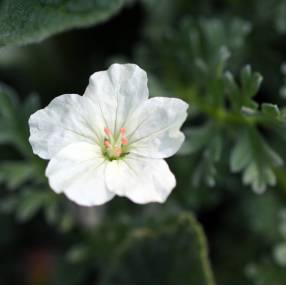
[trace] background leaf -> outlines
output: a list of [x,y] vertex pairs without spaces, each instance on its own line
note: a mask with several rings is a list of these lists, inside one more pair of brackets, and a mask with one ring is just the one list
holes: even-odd
[[110,17],[118,11],[123,6],[124,0],[110,0],[108,1],[98,0],[29,0],[25,1],[17,0],[4,0],[0,2],[0,46],[25,44],[40,41],[53,34],[61,32],[68,29],[79,27],[84,27],[102,22]]
[[120,284],[124,282],[128,284],[147,284],[151,283],[160,284],[169,283],[208,284],[214,283],[208,259],[208,253],[204,234],[199,224],[190,213],[184,213],[171,216],[161,223],[149,226],[145,225],[144,227],[133,230],[124,240],[113,255],[115,256],[112,263],[103,274],[102,283]]

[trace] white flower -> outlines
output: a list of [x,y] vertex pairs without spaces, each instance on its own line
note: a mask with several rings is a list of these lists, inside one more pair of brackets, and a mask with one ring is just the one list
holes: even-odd
[[187,104],[180,99],[160,97],[148,99],[147,74],[135,64],[114,64],[106,71],[96,72],[90,77],[89,84],[83,96],[75,94],[65,94],[55,98],[47,107],[32,114],[29,120],[30,130],[30,141],[34,153],[44,159],[50,159],[46,172],[51,188],[58,193],[64,193],[68,198],[77,203],[85,206],[100,205],[112,199],[115,195],[127,197],[135,203],[164,202],[176,184],[175,178],[164,159],[171,156],[178,151],[184,140],[184,134],[179,130],[186,117]]

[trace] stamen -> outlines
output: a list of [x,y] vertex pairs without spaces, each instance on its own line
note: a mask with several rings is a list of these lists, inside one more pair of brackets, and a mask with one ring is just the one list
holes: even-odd
[[107,140],[106,141],[105,139],[104,144],[106,148],[110,148],[112,146],[110,142]]
[[104,129],[105,137],[103,143],[103,152],[106,157],[110,160],[113,160],[118,159],[122,156],[128,153],[128,147],[125,146],[128,145],[128,140],[126,136],[126,129],[124,128],[120,128],[120,133],[118,136],[114,137],[110,129],[106,127]]
[[125,136],[126,132],[126,129],[124,128],[120,128],[121,135],[124,136]]
[[128,139],[126,137],[122,137],[121,141],[122,145],[128,145]]
[[122,149],[120,147],[116,146],[115,145],[114,152],[116,157],[120,157],[120,156],[122,153]]
[[120,130],[121,136],[121,141],[122,145],[128,145],[128,139],[126,137],[126,129],[125,128],[121,128]]
[[104,131],[106,135],[111,137],[112,135],[112,133],[110,129],[106,127],[105,126]]

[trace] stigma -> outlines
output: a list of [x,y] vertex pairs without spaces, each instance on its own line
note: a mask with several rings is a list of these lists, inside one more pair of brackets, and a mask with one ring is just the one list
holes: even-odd
[[104,156],[110,160],[114,160],[118,159],[122,157],[128,153],[128,140],[126,136],[126,129],[124,128],[120,128],[120,130],[119,134],[116,138],[109,128],[105,127],[104,130],[105,136],[103,144],[103,152]]

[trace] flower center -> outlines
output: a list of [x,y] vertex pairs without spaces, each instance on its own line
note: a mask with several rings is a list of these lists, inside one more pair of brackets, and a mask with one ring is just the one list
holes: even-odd
[[105,136],[103,144],[103,153],[106,158],[111,161],[114,160],[118,159],[122,157],[128,153],[128,140],[126,137],[126,129],[121,127],[119,135],[116,139],[109,128],[105,127],[104,130]]

